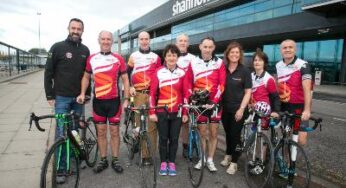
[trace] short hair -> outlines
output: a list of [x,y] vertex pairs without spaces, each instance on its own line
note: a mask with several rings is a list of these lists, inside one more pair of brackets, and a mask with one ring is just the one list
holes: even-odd
[[82,28],[84,29],[84,24],[82,20],[78,18],[73,18],[69,21],[69,27],[71,23],[71,22],[76,21],[74,22],[78,22],[82,24]]
[[110,34],[112,40],[114,40],[113,33],[109,31],[105,30],[102,30],[99,34],[98,38],[100,39],[102,34],[105,33],[106,33]]
[[225,59],[227,64],[231,62],[230,61],[228,58],[228,55],[233,48],[238,48],[240,52],[240,56],[238,64],[242,64],[243,63],[244,55],[243,46],[242,48],[241,44],[235,41],[232,41],[227,47],[224,53],[224,59]]
[[168,52],[170,52],[174,54],[177,54],[178,58],[179,57],[181,53],[180,52],[180,51],[176,45],[174,44],[168,44],[165,48],[163,52],[163,58],[165,58]]
[[206,40],[211,40],[215,46],[215,42],[216,43],[214,38],[210,36],[208,36],[203,38],[202,38],[200,42],[200,44],[204,42]]
[[286,39],[280,43],[280,48],[282,48],[282,44],[285,42],[293,42],[295,47],[296,47],[296,42],[294,40],[290,39]]
[[186,37],[189,41],[189,36],[187,34],[183,33],[179,35],[178,35],[176,39],[177,42],[179,38],[184,37]]
[[254,61],[256,57],[256,56],[260,58],[262,61],[263,59],[264,65],[264,70],[266,71],[268,67],[269,62],[268,60],[268,56],[259,48],[257,48],[255,53],[253,54],[252,61],[252,66],[254,66]]

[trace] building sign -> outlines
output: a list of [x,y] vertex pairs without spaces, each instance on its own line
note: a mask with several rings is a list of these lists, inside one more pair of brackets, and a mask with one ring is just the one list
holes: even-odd
[[180,0],[176,0],[174,4],[173,2],[172,11],[173,11],[172,16],[175,16],[181,14],[197,7],[199,7],[203,5],[212,0]]
[[315,71],[315,85],[321,85],[322,71]]

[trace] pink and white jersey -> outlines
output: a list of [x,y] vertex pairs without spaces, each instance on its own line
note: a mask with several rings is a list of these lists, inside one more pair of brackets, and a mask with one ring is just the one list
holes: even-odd
[[187,71],[188,67],[190,64],[190,63],[195,56],[189,53],[185,54],[187,55],[182,55],[178,58],[177,65],[181,68],[185,70],[183,71]]
[[[190,84],[185,84],[186,80],[186,74],[184,70],[178,67],[176,67],[173,71],[169,70],[166,66],[162,66],[156,71],[152,78],[152,83],[150,89],[150,97],[149,101],[151,107],[159,106],[163,106],[168,105],[168,112],[178,112],[178,105],[183,103],[183,100],[188,100],[185,98],[188,94],[188,90],[187,85]],[[154,110],[149,113],[153,114]]]
[[223,92],[224,92],[225,82],[226,73],[225,66],[222,60],[216,57],[214,57],[206,63],[203,59],[199,58],[201,57],[196,57],[191,61],[187,74],[189,74],[188,79],[193,79],[193,89],[196,90],[208,90],[210,93],[210,98],[209,98],[212,102],[216,104],[218,103]]
[[133,53],[132,53],[129,59],[128,64],[129,67],[133,68],[132,75],[131,73],[131,78],[132,84],[136,90],[145,90],[150,88],[151,78],[151,77],[155,72],[156,69],[161,66],[161,61],[160,57],[156,54],[152,52],[146,53],[142,53],[138,51],[137,51]]
[[276,69],[278,78],[278,91],[280,98],[281,101],[286,103],[299,104],[304,104],[304,94],[303,90],[302,81],[306,79],[310,79],[311,81],[312,77],[311,72],[309,64],[305,61],[301,59],[296,57],[290,64],[286,65],[283,61],[284,60],[279,61],[276,65]]
[[270,105],[271,104],[270,101],[269,94],[272,93],[276,93],[277,91],[275,81],[273,77],[267,72],[263,72],[262,75],[258,76],[257,76],[254,71],[251,75],[252,77],[252,98],[251,103],[254,104],[259,101],[261,101],[265,102]]
[[94,94],[97,99],[112,99],[118,97],[118,90],[119,92],[118,83],[118,77],[122,74],[126,73],[126,67],[124,59],[120,55],[115,53],[111,53],[104,55],[100,53],[97,53],[90,56],[87,60],[86,67],[85,71],[93,74],[94,82]]

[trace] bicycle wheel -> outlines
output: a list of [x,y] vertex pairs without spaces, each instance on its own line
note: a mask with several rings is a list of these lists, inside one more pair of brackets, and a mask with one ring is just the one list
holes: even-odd
[[[289,185],[291,185],[294,187],[304,188],[308,188],[310,184],[310,180],[311,176],[310,171],[310,164],[306,155],[304,151],[300,145],[290,139],[288,142],[281,142],[275,150],[274,152],[275,162],[275,174],[277,175],[273,180],[274,185],[278,187]],[[296,152],[296,160],[293,160],[291,154]]]
[[273,148],[271,143],[268,137],[261,132],[259,133],[255,133],[249,138],[248,142],[245,147],[245,177],[249,187],[254,187],[259,188],[268,187],[269,185],[272,174],[274,162],[273,152]]
[[[202,144],[201,137],[198,130],[194,129],[190,131],[189,135],[188,156],[187,160],[188,164],[188,167],[189,177],[193,187],[197,187],[201,184],[203,177],[205,162],[204,158],[205,158],[203,149],[202,148]],[[201,165],[199,169],[197,168],[196,167],[199,161]]]
[[[79,184],[79,157],[74,146],[70,142],[65,140],[66,139],[61,138],[53,144],[46,155],[42,166],[41,171],[40,187],[42,188],[51,187],[56,188],[60,188],[67,187],[65,188],[73,187],[77,188]],[[71,148],[68,150],[66,150],[66,147]]]
[[[142,185],[143,188],[154,188],[156,187],[157,175],[157,164],[155,155],[153,152],[152,144],[151,141],[147,135],[148,134],[145,134],[141,136],[141,145],[139,159],[139,166],[141,175]],[[146,165],[142,159],[146,158],[146,160],[152,160],[149,162],[153,163],[149,165]]]
[[94,167],[96,163],[98,156],[98,151],[97,134],[97,130],[96,125],[91,117],[87,121],[87,126],[85,129],[85,137],[83,141],[84,142],[84,146],[85,152],[86,162],[89,167]]
[[123,142],[126,144],[128,156],[129,160],[133,160],[134,156],[134,154],[138,152],[139,150],[139,148],[138,139],[133,137],[133,133],[132,130],[134,127],[134,122],[135,122],[133,114],[135,113],[131,112],[129,113],[127,113],[125,117],[125,127],[126,125],[123,135]]

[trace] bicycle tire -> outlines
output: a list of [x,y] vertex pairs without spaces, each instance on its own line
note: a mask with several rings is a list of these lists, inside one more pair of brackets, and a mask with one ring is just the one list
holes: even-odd
[[[273,182],[275,186],[281,186],[279,185],[285,186],[290,184],[294,187],[309,188],[311,179],[310,163],[308,159],[304,150],[298,143],[291,140],[287,140],[289,141],[283,142],[283,141],[276,147],[274,152],[275,162],[275,172],[281,177],[273,178]],[[290,154],[293,146],[297,149],[297,153],[295,165],[295,169],[290,168],[288,167],[293,166],[293,162],[288,154]],[[288,178],[284,179],[282,178],[284,173],[288,173]]]
[[[193,187],[199,187],[203,179],[203,175],[205,163],[205,159],[204,161],[205,155],[202,146],[202,142],[201,137],[199,131],[196,129],[191,131],[189,134],[188,156],[187,158],[188,168],[189,178],[191,183]],[[200,159],[201,161],[201,169],[196,169],[195,167],[199,161]]]
[[[145,132],[142,136],[141,134],[140,141],[141,145],[139,149],[140,153],[139,158],[139,165],[142,183],[142,187],[145,188],[155,188],[157,184],[157,163],[155,154],[153,152],[152,142],[146,133]],[[150,165],[145,165],[142,158],[146,158],[151,160],[152,164]],[[144,148],[147,148],[147,155],[144,155],[145,149],[141,149],[144,145]]]
[[133,135],[132,130],[134,127],[134,112],[130,112],[126,114],[125,118],[125,130],[123,134],[123,141],[126,145],[127,149],[127,153],[129,160],[133,160],[134,158],[134,154],[138,152],[139,150],[139,148],[138,139],[134,138]]
[[[259,133],[256,132],[251,135],[246,144],[245,149],[245,164],[244,162],[245,170],[245,178],[247,183],[250,188],[259,188],[268,187],[271,182],[272,173],[274,164],[274,154],[273,156],[274,151],[273,147],[268,136],[261,132]],[[262,143],[267,149],[259,147]],[[261,155],[263,151],[264,156]]]
[[61,156],[61,150],[65,149],[66,145],[66,141],[64,138],[60,138],[53,144],[46,155],[41,169],[40,186],[42,188],[50,187],[54,188],[73,187],[77,188],[79,184],[79,154],[77,154],[76,150],[73,144],[70,143],[70,160],[67,160],[70,162],[69,169],[64,171],[62,175],[66,177],[66,182],[62,184],[58,184],[56,180],[57,176],[60,172],[58,174],[58,164],[60,164],[59,156]]
[[88,125],[85,129],[85,137],[83,141],[84,143],[84,148],[85,152],[86,162],[89,167],[94,167],[96,163],[98,156],[98,151],[97,132],[97,128],[95,123],[92,118],[90,118],[86,121],[88,122],[87,125]]

